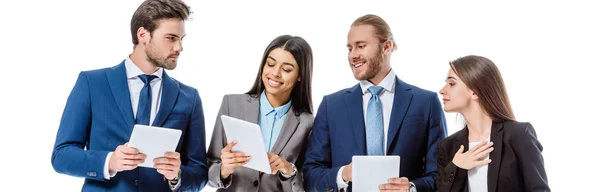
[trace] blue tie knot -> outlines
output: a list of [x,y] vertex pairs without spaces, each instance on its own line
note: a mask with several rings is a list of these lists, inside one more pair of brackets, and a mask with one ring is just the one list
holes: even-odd
[[145,85],[147,85],[154,79],[158,77],[155,75],[150,75],[142,74],[138,76],[142,82],[144,82]]
[[381,92],[383,89],[383,87],[379,86],[372,86],[368,88],[368,91],[372,94],[372,98],[374,96],[378,96]]

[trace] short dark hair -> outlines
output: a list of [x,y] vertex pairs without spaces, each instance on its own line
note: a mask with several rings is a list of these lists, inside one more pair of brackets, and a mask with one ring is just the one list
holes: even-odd
[[165,19],[169,19],[174,18],[182,20],[187,20],[190,14],[190,7],[180,0],[146,0],[138,7],[133,16],[131,20],[131,29],[132,41],[134,45],[138,45],[139,41],[137,37],[137,30],[141,27],[143,27],[151,33],[158,27],[158,20]]
[[288,35],[283,35],[276,38],[269,44],[265,50],[253,87],[246,93],[254,97],[259,97],[262,92],[265,88],[265,86],[262,81],[262,75],[264,66],[266,63],[269,53],[274,49],[281,48],[286,51],[290,52],[299,65],[299,72],[300,82],[297,82],[293,88],[291,94],[292,101],[291,105],[297,116],[304,112],[312,114],[312,79],[313,59],[312,50],[309,44],[301,37]]

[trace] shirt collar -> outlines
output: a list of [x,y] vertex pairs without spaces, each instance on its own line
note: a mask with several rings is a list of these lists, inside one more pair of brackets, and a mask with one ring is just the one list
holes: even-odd
[[[394,91],[395,84],[396,80],[396,75],[392,69],[387,75],[380,83],[378,86],[381,86],[385,90],[393,93]],[[360,83],[360,85],[363,95],[367,93],[369,88],[372,86],[374,86],[370,81],[366,80],[361,80]]]
[[[126,74],[128,79],[135,78],[142,74],[145,74],[138,66],[133,63],[133,62],[128,55],[125,60],[125,62]],[[162,80],[163,68],[161,67],[159,67],[159,69],[151,75],[155,75],[159,78],[158,79]]]
[[260,105],[261,115],[267,116],[271,114],[272,113],[276,113],[277,118],[280,118],[288,112],[291,106],[291,103],[292,99],[291,99],[285,104],[279,107],[275,108],[272,107],[266,96],[266,92],[263,90],[260,97]]

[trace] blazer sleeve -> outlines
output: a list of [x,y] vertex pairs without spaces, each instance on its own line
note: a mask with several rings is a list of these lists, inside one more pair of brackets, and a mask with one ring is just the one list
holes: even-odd
[[193,108],[191,114],[191,120],[185,136],[183,151],[186,155],[182,157],[181,176],[181,185],[178,191],[199,191],[206,185],[207,180],[208,169],[206,155],[206,147],[205,124],[202,103],[198,91],[195,89],[195,98],[193,102]]
[[526,123],[525,129],[516,136],[515,142],[516,144],[514,150],[518,158],[519,163],[520,167],[523,172],[524,183],[526,187],[526,191],[531,192],[542,192],[550,191],[548,183],[547,177],[544,166],[544,162],[542,154],[543,147],[537,139],[536,133],[533,127],[530,123]]
[[[306,138],[305,138],[299,155],[295,163],[294,164],[296,167],[297,171],[296,175],[291,178],[285,178],[281,175],[278,176],[283,186],[284,192],[288,192],[303,191],[304,185],[304,175],[302,171],[302,168],[306,158],[306,156],[305,156],[308,144],[308,138],[309,140],[311,133],[312,135],[312,131],[309,131],[309,133]],[[312,130],[313,120],[312,118],[310,121],[306,126],[310,127]],[[309,117],[313,118],[315,117],[311,116]],[[285,186],[289,186],[289,188],[287,187]]]
[[91,98],[90,89],[87,77],[85,73],[81,72],[67,100],[62,116],[56,138],[51,160],[52,165],[55,171],[59,173],[77,177],[82,177],[99,181],[104,181],[103,174],[104,164],[109,151],[88,150],[84,150],[90,134],[92,116],[91,107]]
[[310,137],[306,155],[306,159],[303,167],[303,171],[305,179],[305,191],[329,191],[329,189],[337,191],[337,185],[336,181],[337,173],[341,166],[331,167],[332,163],[331,152],[331,144],[329,138],[328,112],[327,101],[328,97],[326,95],[322,100],[316,115],[312,130],[312,133]]
[[453,156],[456,152],[454,151],[450,151],[453,144],[453,139],[439,141],[440,142],[438,146],[439,151],[437,159],[437,166],[439,167],[438,174],[435,181],[436,187],[436,191],[441,192],[450,192],[454,184],[457,184],[459,188],[463,187],[459,185],[463,185],[467,170],[462,169],[458,167],[452,162]]
[[424,159],[425,163],[424,170],[424,177],[419,178],[412,181],[416,187],[418,192],[433,192],[435,187],[435,176],[437,175],[438,167],[436,156],[438,155],[438,143],[443,139],[447,137],[447,131],[444,112],[443,111],[437,94],[431,94],[430,103],[428,125],[428,133],[427,148],[426,155]]
[[226,188],[230,186],[232,182],[232,176],[225,180],[221,180],[220,172],[221,162],[221,151],[227,144],[222,122],[221,121],[221,115],[229,115],[229,106],[228,97],[226,94],[224,97],[217,116],[212,135],[210,144],[208,150],[209,173],[208,174],[208,185],[218,189],[222,188]]

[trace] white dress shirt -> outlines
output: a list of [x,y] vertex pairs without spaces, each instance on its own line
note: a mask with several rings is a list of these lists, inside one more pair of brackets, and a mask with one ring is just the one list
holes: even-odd
[[[127,81],[130,94],[130,98],[132,106],[133,115],[134,119],[136,117],[141,89],[144,87],[144,83],[139,77],[139,75],[145,74],[140,68],[136,66],[128,56],[124,62],[126,71]],[[162,93],[162,77],[164,69],[160,67],[157,71],[152,74],[158,77],[153,79],[150,84],[152,91],[152,97],[150,115],[150,126],[154,120],[159,109]],[[114,172],[109,172],[108,166],[112,152],[107,155],[105,162],[103,175],[104,179],[108,180],[113,177],[118,173]],[[180,180],[177,185],[173,186],[168,182],[172,190],[176,190],[180,186],[181,182]]]
[[[383,89],[379,96],[379,98],[382,104],[382,110],[384,130],[384,137],[383,141],[384,153],[385,154],[387,150],[387,136],[388,132],[391,113],[393,105],[394,97],[394,93],[396,80],[396,76],[393,70],[390,70],[386,77],[377,86],[381,86]],[[374,85],[370,81],[366,80],[361,80],[360,83],[361,90],[363,95],[362,96],[364,122],[366,122],[367,115],[367,109],[368,103],[371,97],[371,93],[367,89]],[[342,166],[339,170],[337,176],[337,181],[338,189],[346,189],[349,185],[342,179],[342,172],[345,167],[346,166]]]

